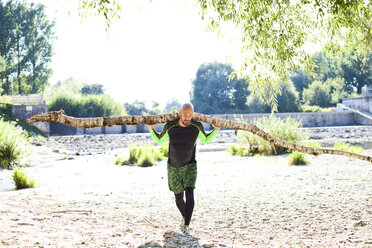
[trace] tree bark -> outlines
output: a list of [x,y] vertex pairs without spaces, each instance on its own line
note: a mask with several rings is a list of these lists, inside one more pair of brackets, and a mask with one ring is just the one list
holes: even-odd
[[[179,118],[179,113],[171,113],[159,115],[139,116],[100,117],[92,118],[76,118],[65,115],[63,110],[60,110],[36,115],[27,120],[28,123],[43,122],[55,122],[76,127],[92,128],[97,127],[120,125],[154,124],[159,123],[164,123]],[[313,148],[299,145],[274,137],[255,126],[256,125],[234,122],[204,115],[196,112],[193,118],[194,120],[216,125],[237,130],[242,130],[250,132],[259,136],[274,145],[286,148],[290,150],[295,150],[300,152],[314,155],[325,154],[329,154],[342,155],[371,162],[372,162],[372,157],[364,155],[328,148]]]

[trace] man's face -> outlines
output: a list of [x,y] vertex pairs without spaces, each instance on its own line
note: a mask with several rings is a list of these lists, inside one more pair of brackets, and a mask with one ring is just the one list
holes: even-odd
[[190,125],[191,120],[194,114],[193,110],[191,109],[193,108],[186,108],[180,111],[180,119],[183,125],[186,126]]

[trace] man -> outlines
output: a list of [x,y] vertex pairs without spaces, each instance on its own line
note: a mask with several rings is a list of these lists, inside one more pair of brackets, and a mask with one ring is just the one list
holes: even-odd
[[[189,226],[194,206],[194,191],[197,174],[197,163],[195,159],[196,143],[198,137],[204,144],[205,144],[212,140],[221,128],[212,124],[214,130],[208,134],[205,133],[202,123],[192,120],[194,113],[194,109],[192,103],[185,103],[179,112],[180,118],[165,124],[163,131],[159,134],[152,128],[158,124],[148,125],[150,132],[157,143],[161,143],[168,139],[169,139],[169,144],[168,163],[167,167],[168,171],[168,184],[170,191],[173,191],[175,195],[176,204],[183,217],[182,230],[185,234],[190,234]],[[184,200],[184,191],[186,198],[186,203]]]

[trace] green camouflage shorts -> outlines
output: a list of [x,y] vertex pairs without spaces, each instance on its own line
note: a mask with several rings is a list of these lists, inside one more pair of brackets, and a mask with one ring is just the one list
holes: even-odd
[[168,184],[170,191],[172,191],[176,194],[183,192],[185,188],[190,187],[195,188],[196,181],[197,175],[197,165],[195,162],[194,164],[190,164],[179,167],[171,166],[173,165],[168,164],[167,168],[168,170]]

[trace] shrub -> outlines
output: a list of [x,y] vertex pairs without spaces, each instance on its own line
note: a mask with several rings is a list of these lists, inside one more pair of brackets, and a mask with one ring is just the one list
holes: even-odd
[[63,109],[67,115],[78,117],[90,117],[113,116],[117,116],[126,115],[124,107],[117,103],[110,97],[106,95],[85,95],[81,97],[72,96],[61,94],[63,95],[58,95],[52,98],[48,101],[48,106],[51,111],[57,111]]
[[319,148],[320,146],[320,144],[318,142],[314,141],[305,141],[307,142],[302,142],[302,143],[301,145],[313,148]]
[[129,156],[127,159],[119,157],[116,158],[115,164],[120,165],[132,165],[136,164],[139,166],[143,167],[152,166],[155,162],[156,161],[160,161],[164,159],[166,153],[167,156],[168,154],[168,149],[163,146],[159,149],[153,148],[147,145],[131,145],[129,148]]
[[233,144],[228,148],[227,152],[234,156],[245,156],[254,155],[250,152],[250,148],[242,145],[242,144],[237,145]]
[[302,95],[303,93],[303,99],[307,104],[312,105],[316,105],[322,107],[329,107],[332,105],[331,100],[330,88],[324,83],[320,81],[313,81],[309,86],[309,87],[304,89]]
[[34,188],[36,187],[36,183],[34,179],[28,177],[24,169],[17,167],[13,169],[13,173],[12,175],[14,183],[15,183],[16,189]]
[[27,154],[27,149],[28,143],[27,134],[21,127],[15,126],[15,123],[11,122],[6,122],[0,119],[0,166],[5,168],[9,168],[16,164],[20,158]]
[[293,151],[291,155],[290,155],[288,159],[288,163],[291,165],[306,165],[308,162],[303,153],[297,151]]
[[124,165],[126,161],[127,160],[121,157],[116,157],[115,164],[116,165]]
[[354,145],[356,146],[352,146],[348,144],[339,142],[337,142],[334,144],[334,148],[338,150],[341,150],[354,153],[359,153],[359,154],[363,152],[363,148],[360,146]]
[[[302,123],[293,119],[289,117],[285,120],[283,120],[273,115],[269,117],[265,117],[259,118],[252,123],[262,130],[279,139],[286,140],[293,143],[300,143],[301,141],[306,139],[306,134],[303,130],[299,129],[302,128]],[[254,154],[256,153],[265,154],[269,155],[275,153],[282,153],[287,152],[286,148],[274,146],[274,147],[267,141],[256,135],[250,132],[244,131],[238,131],[238,138],[239,142],[243,145],[249,146],[250,152]],[[244,122],[243,118],[240,121]]]
[[148,151],[143,151],[138,161],[138,166],[143,167],[148,167],[152,166],[155,162],[155,160],[154,156],[151,151],[147,150]]
[[37,127],[30,124],[25,121],[27,120],[20,119],[13,115],[12,110],[11,96],[10,98],[10,102],[7,102],[7,97],[2,98],[1,96],[0,98],[0,118],[4,120],[3,121],[7,122],[11,122],[16,126],[20,126],[24,130],[31,136],[32,132],[33,133],[40,135],[44,135],[43,134]]

